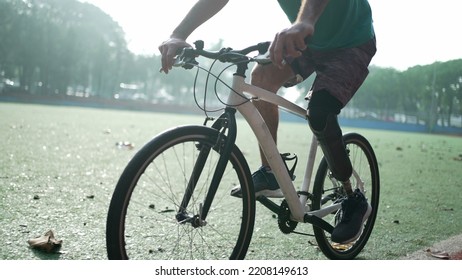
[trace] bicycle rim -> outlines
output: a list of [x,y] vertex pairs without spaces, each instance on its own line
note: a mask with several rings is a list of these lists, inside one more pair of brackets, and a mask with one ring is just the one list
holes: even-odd
[[[376,158],[373,149],[367,140],[361,135],[354,133],[344,135],[344,139],[354,171],[357,175],[353,175],[350,179],[354,188],[361,186],[368,201],[372,207],[372,211],[366,222],[364,223],[361,235],[354,241],[347,244],[339,244],[331,241],[329,233],[317,227],[313,228],[318,245],[323,253],[330,259],[353,259],[359,254],[366,244],[374,226],[379,204],[379,197],[380,185],[379,172]],[[313,190],[313,210],[317,210],[328,206],[335,202],[345,198],[345,193],[340,183],[333,178],[326,162],[324,158],[320,163],[315,180]],[[335,212],[323,218],[334,227],[340,218],[339,216],[340,212]]]
[[[191,217],[200,215],[213,173],[220,155],[217,147],[218,131],[206,127],[190,126],[171,130],[154,139],[138,152],[124,171],[116,187],[109,210],[107,224],[107,240],[108,258],[118,259],[244,259],[253,231],[255,208],[254,194],[250,190],[250,172],[243,156],[235,145],[212,204],[206,220],[194,225],[190,222],[176,218],[195,164],[201,147],[210,147],[211,149],[186,209],[182,212]],[[239,183],[243,191],[243,199],[238,199],[230,196],[230,190]]]

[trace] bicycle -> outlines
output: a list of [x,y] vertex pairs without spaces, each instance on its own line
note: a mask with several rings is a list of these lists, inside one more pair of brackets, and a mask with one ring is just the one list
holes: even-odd
[[[280,153],[264,121],[253,103],[262,100],[276,104],[281,108],[306,120],[306,110],[278,95],[246,83],[245,76],[249,63],[270,63],[265,54],[269,46],[268,41],[240,50],[225,48],[218,51],[205,51],[202,42],[198,41],[193,48],[185,48],[177,58],[177,65],[187,69],[199,67],[195,57],[199,56],[229,64],[236,67],[225,108],[221,115],[210,126],[208,117],[203,125],[191,125],[175,127],[159,134],[138,151],[125,168],[115,188],[108,211],[106,233],[108,258],[113,259],[227,259],[245,259],[254,229],[256,200],[276,215],[279,228],[284,234],[293,233],[300,222],[312,224],[315,238],[319,247],[326,257],[332,259],[354,259],[366,244],[373,229],[378,209],[380,184],[378,164],[372,147],[366,138],[356,133],[348,133],[343,136],[354,170],[351,180],[354,187],[360,189],[366,196],[373,210],[366,222],[358,239],[348,244],[336,244],[330,240],[330,234],[341,217],[341,202],[346,195],[341,184],[332,177],[325,159],[320,161],[314,180],[312,193],[310,189],[318,143],[313,135],[302,186],[298,192],[293,183],[293,168],[289,170],[286,161],[289,157]],[[240,113],[252,129],[267,158],[284,195],[284,199],[279,204],[272,199],[263,196],[255,197],[250,169],[244,155],[235,143],[237,131],[236,112]],[[230,189],[239,184],[242,190],[242,198],[230,197]],[[253,52],[259,52],[254,56],[249,55]]]

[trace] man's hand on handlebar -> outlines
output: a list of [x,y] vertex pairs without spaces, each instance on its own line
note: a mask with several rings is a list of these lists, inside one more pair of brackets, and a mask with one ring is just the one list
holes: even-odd
[[280,68],[284,68],[285,59],[290,57],[291,58],[295,58],[301,55],[303,51],[307,48],[307,41],[314,33],[314,25],[307,23],[302,22],[298,22],[288,28],[283,30],[275,35],[275,38],[272,43],[270,47],[270,57],[273,63]]
[[177,54],[177,50],[187,47],[192,47],[186,41],[181,39],[175,38],[171,38],[159,45],[159,50],[163,59],[161,59],[162,65],[160,72],[165,72],[166,74],[171,70],[174,63],[174,59]]

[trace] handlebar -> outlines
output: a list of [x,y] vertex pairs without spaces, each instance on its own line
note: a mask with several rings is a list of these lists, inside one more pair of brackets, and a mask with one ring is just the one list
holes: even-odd
[[[253,61],[262,64],[267,64],[272,62],[266,54],[270,45],[270,42],[264,42],[245,48],[241,50],[234,50],[230,48],[223,48],[218,51],[207,51],[203,49],[204,45],[204,41],[194,41],[195,48],[185,48],[180,50],[175,60],[174,66],[178,67],[182,67],[186,69],[190,69],[199,63],[195,59],[196,57],[201,56],[206,58],[218,60],[225,63],[236,63],[251,62]],[[255,51],[258,51],[258,55],[254,57],[247,57],[248,54]]]

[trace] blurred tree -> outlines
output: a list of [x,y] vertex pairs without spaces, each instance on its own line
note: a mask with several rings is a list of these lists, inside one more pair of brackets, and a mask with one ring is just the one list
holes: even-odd
[[92,90],[95,95],[109,96],[117,85],[117,81],[121,57],[128,52],[124,32],[115,21],[95,6],[78,2],[74,0],[3,0],[0,4],[0,18],[1,22],[0,33],[1,38],[0,53],[0,70],[8,77],[18,79],[23,90],[28,91],[39,87],[42,94],[66,94],[69,88],[82,88]]
[[372,66],[370,69],[370,74],[352,100],[352,106],[363,111],[374,111],[382,117],[380,118],[388,119],[392,117],[393,113],[397,110],[402,110],[405,105],[405,99],[406,95],[403,91],[402,83],[400,74],[397,70],[390,68],[379,68]]

